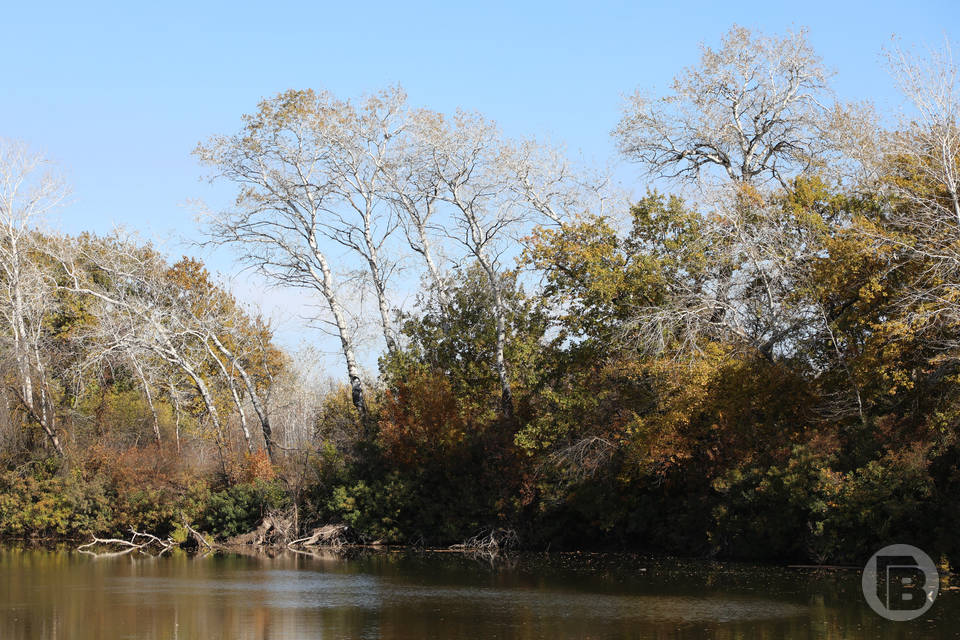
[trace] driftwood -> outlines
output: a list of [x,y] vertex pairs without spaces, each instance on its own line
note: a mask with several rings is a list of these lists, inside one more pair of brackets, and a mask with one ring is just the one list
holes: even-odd
[[348,525],[342,524],[333,524],[315,528],[308,536],[294,540],[288,543],[288,548],[303,547],[321,547],[338,549],[349,544],[350,529]]
[[287,544],[295,534],[294,518],[292,513],[280,512],[268,513],[255,530],[235,536],[227,540],[226,545],[233,546],[253,545],[260,546],[281,546]]
[[465,552],[489,559],[494,559],[515,550],[519,545],[519,537],[515,530],[507,528],[497,528],[483,531],[459,544],[451,545],[449,550]]
[[[244,547],[259,547],[286,548],[294,551],[317,549],[338,550],[359,540],[347,524],[326,525],[313,529],[306,537],[296,538],[295,516],[290,512],[275,512],[266,515],[254,531],[232,537],[222,544],[210,541],[204,534],[193,527],[182,513],[181,522],[188,535],[186,542],[192,540],[197,549],[205,553],[218,550],[238,550]],[[137,531],[131,528],[131,539],[103,538],[93,537],[92,541],[79,546],[77,551],[98,557],[118,556],[136,552],[159,556],[181,545],[170,538],[163,540],[152,534]],[[98,546],[111,550],[98,552],[92,549]]]
[[193,528],[184,516],[183,520],[183,524],[186,530],[190,535],[192,539],[196,542],[198,548],[204,547],[209,551],[213,550],[213,547],[200,532]]
[[[137,531],[131,527],[131,536],[130,540],[110,538],[101,538],[94,536],[91,542],[79,546],[76,550],[96,557],[114,557],[134,552],[145,553],[152,555],[160,556],[178,545],[171,539],[163,540],[151,534]],[[108,552],[99,552],[90,550],[98,545],[109,547],[120,547],[122,551]],[[150,551],[156,550],[155,554]]]

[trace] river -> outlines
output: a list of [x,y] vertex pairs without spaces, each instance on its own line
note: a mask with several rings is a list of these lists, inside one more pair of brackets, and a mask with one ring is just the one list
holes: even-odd
[[96,559],[76,552],[0,549],[0,639],[5,640],[108,640],[124,638],[150,640],[275,640],[349,638],[540,639],[593,638],[720,639],[782,638],[863,639],[960,637],[960,593],[945,584],[931,610],[911,622],[888,622],[873,612],[863,600],[859,571],[827,571],[645,558],[630,555],[586,554],[522,555],[494,562],[448,553],[380,553],[304,555],[286,552],[277,556],[218,554],[200,558],[180,553],[162,558],[132,555]]

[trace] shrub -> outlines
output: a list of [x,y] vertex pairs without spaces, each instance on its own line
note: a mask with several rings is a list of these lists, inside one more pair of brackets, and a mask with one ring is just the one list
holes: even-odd
[[288,507],[291,502],[283,486],[278,482],[267,482],[260,479],[250,483],[241,483],[211,494],[200,519],[203,531],[219,538],[227,538],[251,531],[256,528],[267,513]]
[[934,529],[929,514],[933,483],[928,471],[925,451],[916,448],[885,455],[846,475],[834,502],[824,518],[823,529],[818,543],[822,555],[835,562],[862,563],[880,548],[892,543],[905,543],[932,549],[930,539]]
[[112,518],[111,501],[103,482],[84,482],[77,474],[63,478],[56,475],[52,465],[42,464],[34,467],[32,471],[25,473],[10,471],[0,474],[0,536],[16,538],[35,537],[43,538],[77,536],[108,530]]
[[710,540],[715,552],[725,556],[754,560],[799,559],[817,556],[824,525],[839,489],[840,477],[829,470],[829,460],[820,459],[802,447],[796,447],[784,465],[761,468],[734,469],[713,484],[721,496],[721,503],[713,509],[714,526],[710,534]]

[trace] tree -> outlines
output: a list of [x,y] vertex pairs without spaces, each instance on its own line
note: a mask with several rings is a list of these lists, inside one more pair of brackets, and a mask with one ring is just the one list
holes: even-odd
[[960,225],[960,71],[953,59],[948,41],[941,51],[931,51],[927,58],[921,58],[896,46],[886,51],[888,67],[899,89],[913,108],[913,113],[903,116],[896,131],[890,138],[890,152],[902,166],[912,173],[912,180],[892,181],[895,195],[914,204],[914,211],[928,215],[931,222],[950,223]]
[[431,142],[431,131],[435,131],[442,119],[441,115],[427,110],[419,110],[410,114],[408,127],[401,143],[393,146],[393,154],[388,163],[386,196],[396,210],[410,248],[423,259],[434,291],[442,303],[448,303],[447,286],[433,246],[432,234],[436,232],[436,219],[438,210],[444,204],[440,198],[442,180],[434,169]]
[[881,168],[879,187],[885,196],[885,217],[857,227],[880,251],[892,251],[899,257],[897,269],[912,276],[908,286],[899,286],[897,299],[903,313],[908,314],[929,343],[949,352],[960,346],[952,328],[960,325],[960,233],[960,73],[947,43],[941,51],[933,50],[925,59],[895,46],[886,52],[890,71],[912,110],[902,116],[897,128],[885,137],[885,154],[877,161]]
[[509,236],[530,219],[530,211],[513,198],[508,177],[500,163],[504,149],[504,143],[495,124],[478,115],[458,112],[449,124],[438,117],[431,128],[419,130],[429,151],[428,162],[433,174],[433,180],[438,186],[437,198],[448,205],[450,210],[450,224],[444,228],[444,234],[460,245],[485,273],[492,304],[490,309],[496,321],[495,367],[500,381],[502,413],[509,419],[513,417],[513,395],[505,352],[507,340],[507,309],[502,288],[501,257],[508,247]]
[[257,113],[244,117],[245,125],[241,133],[231,136],[216,136],[198,146],[196,153],[200,161],[214,168],[214,178],[226,179],[239,187],[235,208],[207,217],[207,231],[213,243],[230,245],[237,251],[240,261],[252,267],[276,283],[315,290],[326,301],[345,361],[354,404],[366,425],[367,405],[356,353],[356,340],[345,311],[343,299],[344,293],[333,272],[333,262],[323,243],[333,237],[348,241],[355,226],[347,225],[347,237],[337,224],[345,221],[338,212],[343,202],[340,196],[345,190],[343,178],[335,169],[339,162],[331,157],[340,151],[331,142],[331,131],[339,124],[333,98],[327,94],[308,91],[288,91],[261,103]]
[[486,275],[497,335],[494,364],[501,386],[503,416],[512,418],[514,409],[508,362],[505,355],[508,337],[507,317],[509,312],[502,287],[504,272],[503,258],[520,243],[533,226],[540,224],[562,225],[587,211],[592,203],[602,205],[607,199],[605,179],[587,175],[573,166],[560,149],[532,140],[514,140],[504,136],[495,123],[478,114],[459,111],[448,120],[438,115],[424,119],[415,131],[419,151],[414,161],[422,164],[418,171],[432,205],[443,203],[447,216],[440,232],[459,247]]
[[57,432],[55,403],[49,384],[47,359],[49,352],[45,343],[47,336],[44,320],[55,298],[50,279],[37,263],[36,256],[40,242],[37,227],[46,216],[61,205],[68,192],[64,181],[49,169],[49,161],[40,154],[30,151],[24,143],[0,139],[0,281],[0,315],[3,319],[3,336],[13,356],[16,381],[10,387],[30,421],[42,428],[54,450],[61,456],[64,452]]
[[831,96],[828,84],[829,74],[809,44],[804,30],[780,38],[761,35],[735,25],[724,37],[718,50],[702,45],[700,65],[687,69],[673,80],[672,94],[653,101],[638,93],[631,98],[614,133],[621,152],[629,159],[645,164],[651,174],[696,181],[715,168],[731,180],[756,183],[772,179],[785,186],[790,178],[822,162],[833,136],[829,135],[830,108],[825,103]]
[[96,335],[101,345],[100,354],[113,352],[128,353],[134,358],[143,353],[148,353],[183,373],[191,382],[203,403],[214,429],[218,444],[222,446],[223,431],[220,410],[204,369],[208,362],[208,349],[195,340],[196,330],[182,310],[185,299],[183,288],[166,276],[168,269],[164,258],[149,247],[141,247],[120,235],[105,240],[90,238],[72,247],[64,247],[59,259],[65,281],[62,286],[73,293],[89,296],[91,312],[96,319]]
[[[276,458],[268,403],[263,393],[270,393],[272,370],[278,368],[277,355],[270,347],[270,330],[262,321],[252,319],[245,314],[232,296],[212,282],[209,274],[198,260],[183,258],[167,272],[167,277],[185,293],[180,310],[186,317],[185,324],[205,348],[228,386],[239,416],[248,447],[252,451],[243,400],[244,393],[252,405],[260,423],[265,446],[271,462]],[[262,372],[261,380],[266,379],[265,383],[258,384],[255,375],[256,370]]]

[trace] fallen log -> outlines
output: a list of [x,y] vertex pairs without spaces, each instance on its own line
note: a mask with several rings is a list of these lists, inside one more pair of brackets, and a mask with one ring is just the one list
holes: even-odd
[[213,547],[200,532],[193,528],[184,517],[183,523],[186,530],[197,544],[199,549],[200,545],[204,547],[209,551],[213,551]]

